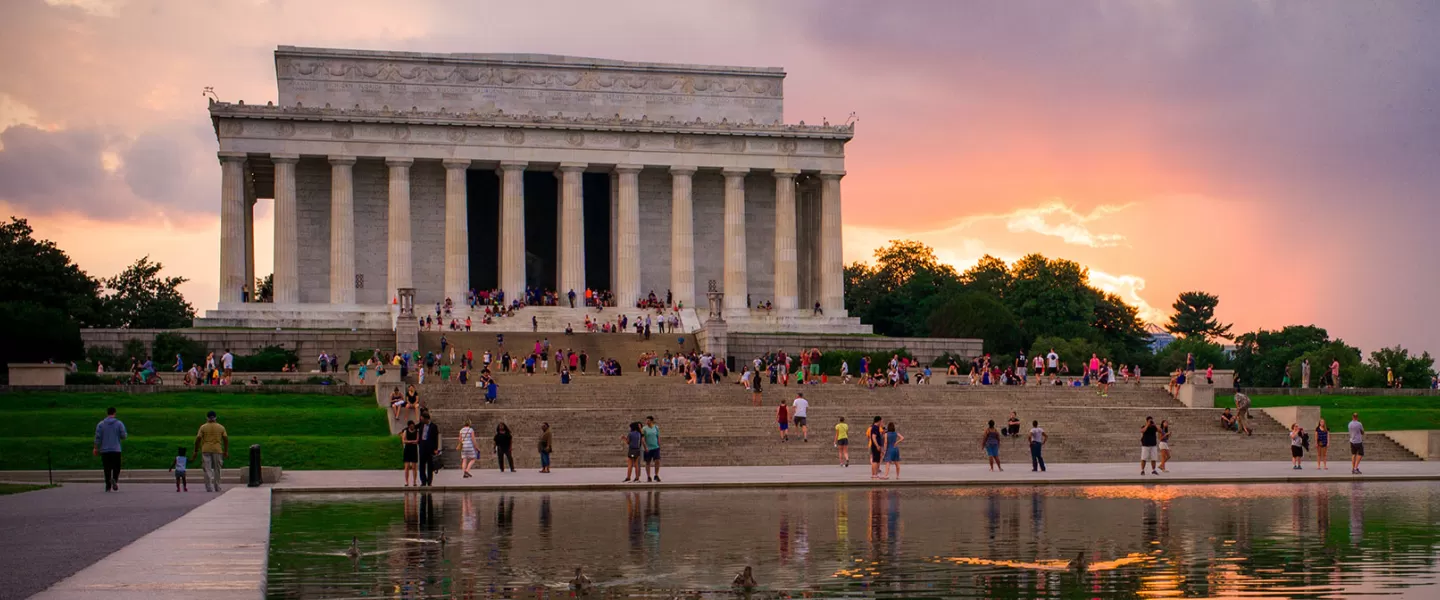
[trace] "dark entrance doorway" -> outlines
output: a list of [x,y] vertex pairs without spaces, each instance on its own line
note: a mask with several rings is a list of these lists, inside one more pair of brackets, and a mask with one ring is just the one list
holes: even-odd
[[611,264],[610,260],[611,236],[611,183],[609,173],[584,173],[582,181],[583,215],[584,220],[585,280],[588,287],[598,290],[611,290]]
[[[477,290],[487,290],[499,287],[498,271],[499,257],[499,197],[500,187],[499,176],[492,170],[471,169],[467,171],[467,213],[469,252],[469,288]],[[462,302],[464,298],[456,298],[456,303]],[[416,257],[426,261],[427,257]]]
[[558,259],[558,180],[552,172],[525,171],[524,176],[524,194],[526,273],[526,286],[552,291],[557,287]]

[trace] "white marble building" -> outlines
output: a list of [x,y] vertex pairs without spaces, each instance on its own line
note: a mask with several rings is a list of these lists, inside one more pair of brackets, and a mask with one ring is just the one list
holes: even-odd
[[[705,308],[709,280],[725,291],[724,313],[732,331],[868,332],[844,312],[840,209],[845,144],[853,138],[853,125],[783,123],[783,69],[644,63],[530,54],[438,54],[279,47],[275,53],[279,103],[212,102],[209,108],[219,143],[222,189],[219,307],[196,322],[208,325],[390,327],[397,288],[415,288],[420,307],[448,297],[462,304],[467,290],[499,288],[516,299],[527,285],[559,291],[612,290],[618,306],[630,307],[653,291],[662,299],[668,291],[687,307]],[[260,199],[274,199],[274,303],[254,303],[253,209]],[[748,310],[750,304],[773,302],[775,311]]]

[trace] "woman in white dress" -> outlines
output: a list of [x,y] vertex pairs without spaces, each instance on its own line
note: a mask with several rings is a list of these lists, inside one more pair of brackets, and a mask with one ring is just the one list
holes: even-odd
[[470,470],[476,459],[475,445],[474,438],[475,433],[471,426],[471,422],[468,418],[459,432],[459,443],[457,447],[461,454],[462,477],[467,478],[472,477]]

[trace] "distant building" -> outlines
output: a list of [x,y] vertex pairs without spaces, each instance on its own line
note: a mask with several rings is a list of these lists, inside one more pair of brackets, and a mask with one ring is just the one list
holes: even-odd
[[1176,337],[1159,326],[1149,322],[1145,327],[1147,334],[1149,347],[1152,353],[1157,353],[1174,341]]

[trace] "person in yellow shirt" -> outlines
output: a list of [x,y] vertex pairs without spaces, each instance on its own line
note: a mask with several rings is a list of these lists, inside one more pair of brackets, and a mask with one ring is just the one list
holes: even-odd
[[217,414],[210,410],[207,414],[207,422],[200,427],[195,440],[195,454],[202,458],[201,465],[204,475],[204,479],[207,492],[221,492],[221,470],[223,466],[223,460],[228,457],[228,437],[225,427],[217,422]]
[[842,467],[848,467],[849,461],[848,446],[849,442],[848,437],[849,426],[845,421],[843,415],[835,427],[835,439],[834,444],[837,449],[838,456]]

